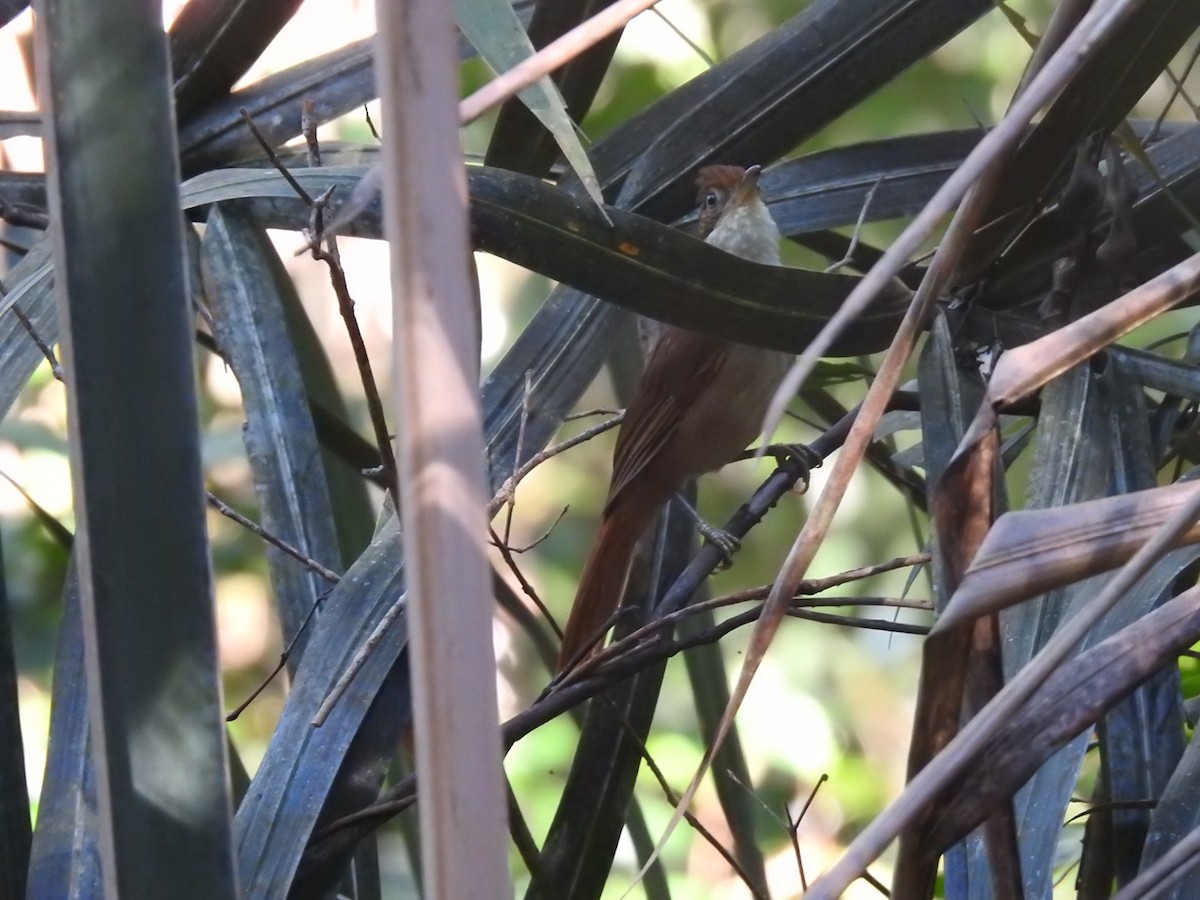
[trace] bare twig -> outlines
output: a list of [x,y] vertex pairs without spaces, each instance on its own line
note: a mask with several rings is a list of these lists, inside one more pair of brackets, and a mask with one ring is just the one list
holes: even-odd
[[384,635],[405,608],[408,594],[402,594],[380,620],[370,634],[357,651],[317,711],[312,720],[312,726],[317,727],[322,726],[333,708],[352,682]]
[[377,141],[381,141],[381,136],[371,117],[368,106],[364,103],[363,110],[366,123],[372,135]]
[[[343,673],[328,694],[311,721],[314,726],[320,727],[363,666],[387,630],[403,610],[407,598],[403,594],[384,615],[356,652]],[[512,550],[498,538],[494,530],[490,530],[495,544],[517,578],[525,592],[540,610],[556,633],[561,639],[561,629],[534,589],[524,578],[512,557]]]
[[543,533],[528,544],[518,547],[513,546],[507,536],[502,540],[491,530],[492,542],[498,549],[506,550],[512,554],[521,555],[534,549],[549,538],[554,529],[569,511],[569,507],[564,506]]
[[300,550],[267,531],[257,523],[239,513],[211,493],[206,491],[207,503],[221,514],[251,531],[265,541],[299,562],[307,568],[331,583],[339,582],[341,576],[310,557]]
[[623,410],[600,407],[570,414],[563,417],[563,422],[568,422],[600,415],[612,417],[622,415]]
[[[529,416],[532,391],[532,378],[530,370],[525,370],[524,377],[521,410],[513,462],[514,470],[519,469],[523,454],[525,437]],[[515,507],[515,488],[509,495],[506,503],[503,545],[510,546],[511,540],[511,530]]]
[[350,294],[344,271],[337,254],[336,239],[332,234],[325,241],[325,249],[320,248],[322,235],[317,233],[309,235],[312,242],[312,257],[326,263],[342,317],[350,340],[363,387],[376,444],[379,451],[390,496],[396,509],[400,508],[396,473],[397,469],[391,438],[387,428],[383,406],[364,341],[354,310],[354,302]]
[[499,551],[506,564],[517,579],[524,593],[536,607],[561,641],[562,635],[561,628],[532,585],[525,577],[517,565],[513,555],[514,551],[504,542],[500,540],[494,529],[488,527],[494,544]]
[[[679,623],[707,609],[720,608],[747,600],[736,594],[681,608],[669,614],[659,616],[593,655],[582,654],[571,662],[545,689],[542,696],[547,696],[565,684],[602,674],[614,667],[623,667],[629,659],[640,657],[647,646],[670,646],[669,656],[693,646],[715,642],[734,630],[755,621],[761,616],[763,607],[761,603],[706,630],[673,642],[668,637]],[[811,607],[866,606],[890,606],[902,608],[927,608],[912,601],[868,597],[807,599],[796,597],[787,609],[786,616],[820,623],[905,634],[922,635],[928,633],[928,626],[900,623],[888,620],[829,614],[816,611]],[[602,626],[589,649],[597,644],[614,622],[610,620]]]
[[[376,442],[384,469],[388,492],[397,511],[399,506],[395,457],[387,428],[382,404],[363,338],[354,311],[354,305],[340,260],[334,235],[324,235],[323,212],[335,188],[331,187],[315,200],[295,179],[258,128],[247,110],[242,107],[241,114],[248,127],[269,160],[310,210],[310,229],[306,235],[307,247],[314,259],[324,262],[329,270],[330,278],[352,347],[362,383]],[[310,154],[310,164],[314,157]]]
[[797,816],[793,819],[790,808],[785,803],[784,810],[786,818],[786,828],[792,844],[801,883],[802,890],[807,891],[808,885],[802,859],[802,855],[798,835],[800,825],[812,804],[820,788],[829,778],[828,773],[822,773],[813,787],[806,801]]
[[[755,900],[768,900],[755,886],[750,877],[730,850],[726,847],[689,811],[686,815],[686,822],[719,854],[742,881]],[[668,783],[665,776],[650,753],[644,742],[624,716],[619,714],[619,720],[628,737],[635,742],[641,756],[668,802],[673,805],[678,802],[678,796]]]
[[13,312],[50,365],[52,375],[58,382],[64,382],[64,376],[63,371],[52,348],[40,336],[33,325],[19,305],[14,303],[12,307]]
[[[603,668],[589,662],[585,667],[573,659],[566,669],[572,676],[556,679],[530,707],[507,722],[502,729],[508,746],[540,725],[587,700],[616,683],[691,646],[718,640],[730,631],[752,620],[759,613],[757,608],[744,613],[740,620],[681,641],[668,639],[642,640],[626,647],[629,637],[611,646],[602,652]],[[788,490],[801,475],[800,467],[790,459],[764,481],[749,502],[725,526],[725,530],[742,537]],[[649,626],[641,632],[648,638],[673,626],[685,613],[676,612],[720,561],[720,550],[705,546],[662,599],[661,605],[673,614],[656,627]],[[379,803],[330,824],[318,835],[318,839],[340,829],[384,820],[407,808],[415,798],[415,779],[406,778],[388,790]],[[801,585],[819,591],[886,570],[928,561],[928,555],[921,554],[849,571],[822,579],[806,579]],[[838,449],[858,411],[854,409],[808,446],[823,457]],[[813,605],[836,606],[863,602],[853,598],[827,598]],[[597,635],[596,643],[623,612],[619,610]],[[375,632],[383,631],[394,617],[389,611],[387,622],[382,622]],[[591,652],[593,644],[580,652],[579,660]],[[328,698],[323,708],[332,705]],[[851,620],[838,619],[852,625]]]
[[312,207],[313,199],[294,177],[280,159],[273,148],[254,122],[252,116],[246,108],[242,107],[239,111],[243,120],[268,159],[306,206]]
[[518,468],[497,490],[488,510],[489,517],[494,516],[502,506],[510,502],[517,486],[531,471],[549,459],[618,425],[623,421],[623,412],[575,436],[538,453],[533,456],[523,465]]
[[877,192],[884,180],[884,176],[880,175],[869,190],[864,200],[849,244],[842,259],[834,263],[825,269],[825,273],[834,273],[852,264],[854,256],[861,238],[861,232],[867,214]]
[[[206,491],[207,502],[223,515],[246,528],[270,544],[296,560],[309,569],[328,581],[335,583],[340,579],[339,575],[265,529],[257,523],[239,513],[211,493]],[[39,335],[31,322],[18,304],[13,304],[12,310],[31,337],[50,365],[53,376],[60,382],[64,382],[63,371],[52,349]]]
[[658,18],[710,68],[715,65],[715,61],[704,49],[669,18],[656,7],[651,7],[650,12]]
[[[707,631],[684,639],[662,640],[644,642],[620,657],[608,660],[601,670],[592,671],[585,677],[561,681],[552,689],[545,692],[527,709],[508,720],[502,727],[506,747],[511,745],[541,725],[645,669],[691,647],[719,640],[733,630],[754,620],[761,610],[760,606],[740,616],[726,621]],[[318,840],[342,828],[359,826],[367,822],[378,824],[409,807],[415,799],[415,779],[410,775],[383,793],[379,802],[333,822],[315,836]]]
[[1174,87],[1171,95],[1166,101],[1146,137],[1146,143],[1153,142],[1157,137],[1163,123],[1170,109],[1178,97],[1183,96],[1194,114],[1198,114],[1196,106],[1184,92],[1184,82],[1188,78],[1200,57],[1200,45],[1196,45],[1193,50],[1183,71],[1177,78],[1168,66],[1166,73],[1173,83]]
[[280,673],[290,659],[296,644],[307,628],[320,605],[328,597],[327,592],[316,599],[285,649],[281,653],[280,657],[275,667],[268,675],[249,695],[246,699],[227,714],[226,721],[231,722],[237,719]]
[[302,102],[301,122],[302,134],[306,143],[308,167],[320,167],[322,164],[320,147],[317,137],[318,120],[315,111],[315,101],[310,97],[306,97]]

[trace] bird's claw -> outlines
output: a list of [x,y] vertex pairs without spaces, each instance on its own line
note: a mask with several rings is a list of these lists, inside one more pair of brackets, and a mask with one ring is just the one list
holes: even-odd
[[804,484],[803,492],[807,491],[810,485],[811,470],[822,465],[823,457],[813,449],[803,444],[790,444],[772,445],[769,451],[776,461],[777,465],[782,466],[789,460],[793,461],[802,468],[801,478]]
[[732,534],[703,521],[697,521],[697,528],[707,542],[715,546],[721,551],[722,560],[718,567],[719,571],[732,567],[733,556],[741,547],[741,541]]

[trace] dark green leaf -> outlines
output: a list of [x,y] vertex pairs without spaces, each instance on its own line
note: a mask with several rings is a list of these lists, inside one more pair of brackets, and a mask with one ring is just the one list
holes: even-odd
[[[595,698],[588,707],[566,784],[543,848],[538,871],[533,878],[525,900],[552,900],[559,897],[598,900],[604,890],[612,862],[624,826],[666,668],[665,662],[648,668]],[[681,514],[673,514],[661,520],[648,542],[649,560],[633,567],[624,606],[637,610],[640,615],[617,626],[617,634],[626,634],[642,623],[656,596],[661,596],[686,562],[693,540],[693,523]]]
[[174,68],[176,109],[180,120],[186,120],[196,111],[214,101],[225,97],[299,8],[302,0],[190,0],[179,13],[171,27],[171,56]]
[[[1070,82],[1024,140],[1007,167],[1005,178],[1006,190],[999,192],[981,221],[991,222],[1007,216],[1004,227],[987,230],[972,244],[958,270],[962,278],[978,273],[990,263],[1004,242],[1026,224],[1037,199],[1046,196],[1056,178],[1060,178],[1083,140],[1096,133],[1107,135],[1129,112],[1135,102],[1146,92],[1200,24],[1200,7],[1189,0],[1165,0],[1141,4]],[[1021,216],[1009,215],[1023,209]]]
[[188,292],[168,54],[158,10],[137,2],[97,3],[51,0],[39,8],[38,40],[48,132],[47,168],[53,180],[50,209],[66,355],[73,475],[81,548],[80,573],[86,655],[95,680],[88,685],[97,756],[96,771],[107,879],[125,896],[155,896],[168,882],[175,897],[219,900],[236,895],[230,826],[230,796],[200,464],[191,300]]
[[0,579],[0,896],[19,898],[24,896],[30,859],[31,830],[29,793],[25,775],[24,744],[19,713],[17,690],[17,674],[7,588]]
[[709,161],[766,164],[781,156],[992,8],[986,0],[819,0],[783,25],[692,81],[688,88],[691,106],[659,111],[655,106],[623,125],[621,140],[614,136],[596,147],[593,156],[603,183],[608,184],[629,166],[629,174],[621,190],[622,203],[651,216],[671,215],[689,202],[694,171]]
[[[729,255],[680,232],[632,213],[610,208],[611,226],[594,207],[525,175],[472,167],[470,174],[472,234],[477,247],[644,315],[694,330],[714,332],[755,345],[795,351],[804,348],[857,282],[855,277],[756,264]],[[278,173],[254,170],[226,170],[192,179],[182,188],[185,208],[246,197],[273,198],[253,207],[259,223],[280,228],[298,224],[299,202]],[[860,319],[853,330],[835,344],[831,355],[857,355],[883,349],[894,331],[905,295],[894,291]],[[329,169],[294,172],[299,183],[318,193],[330,185],[346,185],[346,196],[362,170]],[[379,232],[369,208],[357,220],[368,234]]]
[[[223,212],[218,204],[209,215],[202,251],[206,293],[220,347],[239,382],[247,420],[243,433],[261,512],[261,524],[268,532],[327,568],[341,569],[334,517],[301,371],[287,327],[282,293],[295,291],[264,231],[233,211]],[[294,646],[290,663],[293,672],[307,639],[299,630],[332,585],[292,557],[271,546],[267,550],[273,589],[283,627],[284,646]]]
[[87,688],[78,580],[72,560],[63,591],[62,615],[55,654],[48,751],[29,871],[29,897],[53,897],[68,900],[89,900],[102,894],[99,822],[89,733]]
[[[540,177],[545,175],[559,153],[558,146],[521,101],[513,98],[501,107],[485,159],[485,165],[509,169]],[[622,32],[618,30],[568,62],[552,75],[575,123],[582,121],[608,68]],[[535,4],[528,26],[528,35],[534,46],[540,49],[570,29],[611,4],[612,0],[543,0]]]

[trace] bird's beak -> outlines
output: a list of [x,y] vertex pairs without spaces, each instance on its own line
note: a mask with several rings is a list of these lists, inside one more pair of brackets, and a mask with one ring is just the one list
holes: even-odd
[[742,176],[741,180],[734,190],[729,202],[729,206],[740,206],[746,204],[758,193],[758,182],[762,169],[761,165],[753,165],[746,169]]

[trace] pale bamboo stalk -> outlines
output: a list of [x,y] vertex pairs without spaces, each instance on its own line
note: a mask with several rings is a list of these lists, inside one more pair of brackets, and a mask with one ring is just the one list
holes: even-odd
[[384,221],[391,252],[394,322],[394,368],[404,549],[407,569],[410,648],[425,896],[446,900],[511,897],[491,614],[492,599],[484,548],[486,531],[484,453],[478,397],[477,311],[473,297],[466,212],[467,192],[458,135],[457,52],[451,4],[438,0],[377,1],[376,75],[384,115],[383,172]]

